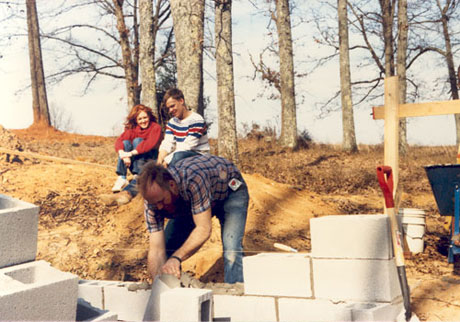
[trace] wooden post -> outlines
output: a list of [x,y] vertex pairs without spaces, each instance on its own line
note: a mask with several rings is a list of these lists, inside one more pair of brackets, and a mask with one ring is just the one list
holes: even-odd
[[[395,212],[398,213],[399,198],[403,190],[399,188],[399,118],[404,117],[430,116],[435,115],[456,114],[460,114],[460,100],[443,101],[419,103],[411,103],[399,104],[399,94],[398,96],[399,83],[398,76],[385,78],[385,83],[384,106],[377,106],[373,107],[373,117],[375,120],[380,119],[384,119],[384,165],[391,166],[393,173]],[[457,163],[460,163],[460,145],[459,147]]]
[[[398,189],[399,175],[399,115],[398,117],[399,101],[398,89],[399,83],[398,76],[385,78],[384,107],[384,165],[391,166],[393,173],[394,190],[393,194],[395,197]],[[399,210],[395,209],[396,213]]]

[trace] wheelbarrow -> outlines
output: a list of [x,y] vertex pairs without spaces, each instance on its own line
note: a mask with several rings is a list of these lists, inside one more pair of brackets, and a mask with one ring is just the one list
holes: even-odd
[[454,263],[454,255],[460,254],[460,247],[454,244],[460,233],[459,225],[460,209],[460,164],[449,164],[447,165],[434,165],[426,166],[425,170],[431,186],[438,208],[440,214],[444,216],[454,216],[452,223],[450,234],[451,234],[450,239],[448,255],[448,263]]

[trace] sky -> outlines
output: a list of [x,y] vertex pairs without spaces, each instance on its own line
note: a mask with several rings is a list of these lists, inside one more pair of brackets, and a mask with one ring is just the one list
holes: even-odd
[[[270,90],[264,92],[264,85],[259,78],[253,79],[253,68],[249,58],[250,54],[256,59],[269,40],[267,28],[268,20],[261,15],[252,15],[254,9],[245,1],[235,1],[233,5],[233,47],[234,53],[236,117],[239,135],[249,128],[253,123],[276,128],[279,134],[280,126],[280,101],[267,99]],[[112,79],[99,79],[87,94],[82,95],[82,90],[85,83],[80,77],[72,77],[56,85],[47,87],[49,105],[59,113],[64,120],[71,119],[71,130],[76,133],[92,135],[115,136],[121,133],[124,120],[127,114],[125,87],[122,82],[116,82]],[[339,88],[339,72],[338,59],[301,78],[296,78],[297,104],[297,125],[299,133],[306,129],[315,142],[340,144],[342,139],[341,112],[337,110],[324,116],[319,112],[318,105],[326,100]],[[0,107],[0,125],[8,129],[25,128],[32,124],[31,94],[27,86],[30,80],[28,60],[27,37],[19,37],[8,47],[0,48],[0,96],[2,100]],[[408,140],[410,144],[425,145],[455,145],[455,129],[453,115],[416,118],[408,119]],[[378,144],[383,142],[383,120],[372,120],[371,111],[372,105],[363,103],[354,109],[356,137],[359,144]],[[304,73],[306,68],[301,58],[308,56],[314,59],[327,54],[328,50],[312,41],[315,30],[311,28],[295,27],[293,31],[296,72]],[[212,121],[217,122],[217,105],[214,61],[205,57],[205,96],[209,96],[210,104],[205,116]],[[428,68],[428,75],[444,72],[438,64],[431,65],[421,63],[424,69]],[[51,64],[50,53],[45,51],[44,58],[45,72],[47,64]],[[217,125],[213,125],[210,132],[211,137],[217,137]],[[364,71],[355,68],[352,72],[352,78]],[[383,105],[383,98],[376,101],[378,105]],[[38,10],[43,3],[42,0],[38,2]],[[266,57],[267,62],[272,62]]]

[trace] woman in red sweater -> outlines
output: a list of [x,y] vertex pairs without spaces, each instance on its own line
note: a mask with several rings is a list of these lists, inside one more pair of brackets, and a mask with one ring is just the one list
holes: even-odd
[[[109,204],[123,204],[129,202],[133,197],[137,195],[136,181],[136,177],[142,169],[142,166],[148,161],[152,159],[156,160],[158,156],[158,148],[162,138],[161,126],[157,124],[151,108],[140,104],[134,106],[127,117],[125,124],[125,130],[117,139],[115,143],[115,149],[119,157],[116,170],[118,177],[112,189],[114,193],[120,192],[119,194],[111,195],[102,195],[101,198],[104,203]],[[128,169],[134,175],[134,179],[130,183],[127,179]]]

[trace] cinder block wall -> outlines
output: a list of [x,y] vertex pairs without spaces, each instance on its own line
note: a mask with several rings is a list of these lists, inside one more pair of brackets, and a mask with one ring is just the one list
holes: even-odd
[[253,321],[335,321],[339,320],[356,321],[394,321],[402,308],[401,294],[390,241],[388,216],[384,215],[342,215],[317,218],[310,220],[312,249],[311,255],[302,253],[266,253],[245,257],[243,261],[245,296],[214,295],[214,318],[223,319]]
[[[134,284],[108,281],[81,281],[78,287],[78,277],[55,269],[43,261],[34,262],[37,248],[38,218],[39,207],[0,194],[0,318],[6,320],[76,320],[77,296],[89,301],[95,310],[102,309],[115,312],[95,317],[100,320],[118,315],[120,320],[142,320],[147,316],[159,318],[159,314],[163,312],[162,319],[181,320],[185,317],[178,313],[186,311],[188,321],[193,315],[193,320],[219,320],[272,321],[335,321],[339,320],[362,321],[393,320],[402,307],[400,292],[389,236],[389,223],[386,215],[359,215],[329,216],[311,219],[312,254],[268,253],[244,257],[245,296],[213,295],[210,290],[157,288],[132,290],[128,288]],[[183,303],[181,312],[174,310],[170,304],[179,300]],[[82,308],[87,313],[89,305]],[[25,236],[18,240],[15,236]],[[160,296],[163,301],[160,308]]]
[[387,215],[338,215],[310,219],[314,285],[314,293],[317,298],[330,299],[336,301],[345,301],[350,300],[367,302],[391,302],[397,300],[401,295],[398,277],[392,251],[389,228],[389,219]]

